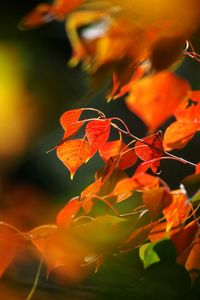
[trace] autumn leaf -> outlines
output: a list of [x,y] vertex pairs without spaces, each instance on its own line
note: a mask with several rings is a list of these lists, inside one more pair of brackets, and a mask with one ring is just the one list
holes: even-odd
[[73,135],[80,129],[84,122],[83,121],[79,121],[79,119],[83,111],[83,109],[77,109],[73,110],[67,111],[63,114],[62,115],[60,119],[60,122],[62,126],[65,131],[64,138],[65,139]]
[[190,91],[187,98],[181,103],[175,112],[175,114],[174,114],[177,120],[182,121],[190,121],[198,123],[200,122],[200,91],[198,90],[193,90],[195,91]]
[[122,141],[120,140],[114,140],[116,141],[111,141],[107,142],[100,148],[99,153],[101,157],[104,161],[108,161],[111,157],[115,157],[115,156],[119,155],[121,149]]
[[57,216],[56,221],[57,225],[62,227],[62,226],[66,227],[66,226],[70,225],[70,224],[75,216],[78,212],[81,207],[81,202],[79,201],[79,197],[74,197],[68,202],[67,203],[64,208],[60,211],[59,212]]
[[[198,234],[197,235],[193,242],[193,246],[187,259],[185,266],[188,271],[195,271],[200,270],[200,238]],[[193,276],[198,275],[198,271],[196,274],[194,272]]]
[[113,190],[112,194],[118,196],[118,202],[120,202],[124,200],[130,196],[132,192],[136,191],[134,190],[141,191],[159,187],[159,178],[145,173],[139,173],[134,175],[130,178],[125,178],[118,181],[115,186]]
[[126,146],[121,140],[114,140],[116,141],[111,141],[106,143],[100,148],[99,153],[101,157],[104,161],[108,161],[111,157],[118,159],[118,163],[116,167],[117,167],[121,170],[124,170],[133,166],[135,163],[137,159],[137,156],[135,155],[135,151]]
[[[74,281],[80,281],[82,274],[81,269],[81,265],[84,261],[84,257],[92,250],[86,245],[84,245],[76,240],[71,234],[68,230],[64,230],[53,224],[44,226],[40,226],[36,228],[29,232],[30,239],[33,244],[41,254],[47,266],[47,276],[55,269],[59,267],[64,267],[64,274],[69,280]],[[63,272],[63,268],[62,271],[60,269],[61,274]]]
[[171,235],[171,239],[175,246],[177,251],[177,255],[179,255],[186,249],[191,246],[191,245],[198,230],[198,224],[196,220],[195,220],[193,221],[192,221],[184,227],[183,227],[177,232]]
[[192,139],[199,127],[199,126],[200,125],[195,122],[185,120],[187,121],[177,121],[172,123],[166,130],[164,136],[163,143],[165,150],[180,149],[182,148]]
[[110,127],[111,119],[108,119],[104,120],[96,120],[88,122],[88,123],[85,130],[88,141],[90,145],[90,155],[93,156],[106,142],[109,136],[110,132]]
[[71,174],[71,179],[73,179],[73,177],[78,168],[90,158],[90,149],[89,144],[86,140],[80,139],[76,140],[71,140],[63,142],[62,144],[57,147],[57,155],[59,159],[63,162],[70,172]]
[[169,231],[172,227],[177,226],[179,226],[184,223],[187,218],[189,213],[191,209],[191,205],[187,200],[187,196],[185,192],[185,191],[179,190],[177,190],[170,192],[170,194],[172,198],[171,204],[162,210],[167,222],[167,226],[166,231]]
[[130,91],[130,95],[126,99],[126,103],[129,109],[144,121],[148,128],[151,133],[153,131],[165,122],[170,116],[174,114],[175,110],[184,98],[188,96],[189,89],[189,85],[187,81],[180,78],[174,74],[167,71],[163,71],[147,77],[139,81],[133,85]]
[[[135,145],[135,152],[138,157],[142,160],[147,162],[152,160],[155,159],[162,157],[164,153],[163,148],[162,140],[159,134],[155,134],[148,136],[141,139],[145,142],[139,141],[137,141]],[[161,161],[157,160],[151,163],[150,164],[151,168],[154,173],[156,173],[158,168],[160,164],[160,162]]]
[[15,232],[11,229],[4,226],[3,227],[1,223],[0,225],[0,277],[1,277],[8,267],[14,258],[16,253],[17,243],[17,237],[16,232]]
[[99,178],[85,189],[82,191],[81,196],[81,203],[82,207],[86,213],[89,213],[91,210],[93,206],[93,198],[95,198],[95,194],[96,196],[99,192],[102,185],[102,178]]
[[168,206],[171,203],[172,199],[172,198],[165,188],[158,188],[156,189],[144,190],[142,194],[143,202],[146,206],[151,212],[152,216],[153,219],[163,212],[161,211]]

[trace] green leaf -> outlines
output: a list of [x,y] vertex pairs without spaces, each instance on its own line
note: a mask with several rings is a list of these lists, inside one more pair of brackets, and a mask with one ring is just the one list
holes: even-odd
[[171,261],[175,262],[176,260],[176,250],[171,240],[167,239],[164,239],[154,243],[147,243],[140,247],[140,251],[139,252],[140,258],[143,262],[145,268],[146,268],[155,263],[160,262],[164,262]]

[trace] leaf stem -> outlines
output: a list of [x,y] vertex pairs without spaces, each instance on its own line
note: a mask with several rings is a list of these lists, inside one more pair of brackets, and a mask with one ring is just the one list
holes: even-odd
[[41,270],[43,261],[43,258],[41,257],[38,267],[35,277],[34,282],[32,288],[29,293],[25,300],[30,300],[34,294],[38,284],[40,275],[41,274]]

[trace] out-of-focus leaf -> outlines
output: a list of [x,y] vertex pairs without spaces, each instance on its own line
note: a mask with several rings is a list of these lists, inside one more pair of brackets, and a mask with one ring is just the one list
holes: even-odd
[[108,139],[110,132],[110,126],[111,120],[107,119],[105,120],[97,120],[88,122],[87,126],[86,127],[86,135],[90,145],[91,156],[95,154],[106,142]]
[[0,277],[1,277],[14,258],[16,253],[17,241],[17,237],[16,232],[11,229],[0,224]]
[[82,241],[93,247],[97,250],[99,251],[104,249],[105,250],[116,243],[116,242],[120,240],[121,236],[120,231],[120,224],[126,222],[126,219],[110,215],[102,215],[104,216],[99,216],[90,221],[85,224],[78,226],[77,225],[74,229],[74,235]]
[[57,147],[57,155],[59,159],[63,162],[70,172],[71,174],[71,179],[73,179],[73,177],[78,168],[90,158],[90,149],[89,144],[86,140],[82,139],[78,139],[80,140],[70,140],[63,143]]
[[161,125],[172,115],[173,115],[176,109],[183,99],[188,96],[189,88],[188,82],[167,71],[156,73],[156,74],[143,79],[133,85],[130,91],[130,95],[127,97],[126,102],[129,109],[144,121],[150,131],[153,131]]
[[66,226],[70,225],[71,222],[75,216],[78,212],[81,207],[81,202],[79,201],[79,197],[74,197],[68,202],[67,203],[63,209],[59,211],[58,216],[57,214],[56,222],[58,226],[62,226],[66,227]]
[[184,228],[179,228],[181,229],[177,232],[171,235],[171,239],[175,246],[176,247],[177,255],[179,255],[187,248],[191,245],[198,230],[198,226],[197,221],[194,220],[185,226]]
[[172,199],[171,195],[167,192],[165,188],[159,188],[157,189],[152,189],[143,191],[142,197],[144,203],[151,212],[153,218],[157,217],[162,211],[165,208],[171,203]]
[[162,262],[171,261],[175,262],[176,258],[176,251],[174,246],[172,242],[168,239],[164,239],[155,243],[147,243],[140,247],[140,257],[143,262],[145,268],[146,268],[155,263],[162,261]]
[[182,121],[188,121],[199,122],[200,120],[200,91],[190,91],[188,96],[180,105],[175,112],[175,116],[177,120]]
[[99,178],[85,189],[84,190],[81,194],[81,203],[82,207],[86,213],[90,212],[93,206],[93,198],[95,198],[95,194],[96,196],[99,192],[102,185],[102,180],[103,179]]
[[190,175],[185,178],[182,182],[182,183],[184,186],[186,190],[189,197],[193,197],[200,188],[200,174],[196,174],[198,175]]

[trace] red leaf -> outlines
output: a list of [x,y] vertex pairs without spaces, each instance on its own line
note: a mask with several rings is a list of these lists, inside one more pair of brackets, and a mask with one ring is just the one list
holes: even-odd
[[126,145],[122,145],[124,146],[121,154],[120,156],[120,160],[118,166],[118,167],[120,170],[124,170],[129,168],[133,166],[136,162],[137,161],[137,157],[134,150],[130,149],[130,148],[125,146]]
[[90,155],[90,148],[88,142],[85,140],[82,139],[78,140],[73,140],[67,141],[63,143],[57,147],[57,155],[59,159],[63,162],[70,172],[71,174],[71,179],[73,179],[73,177],[78,168],[85,162],[89,159]]
[[111,141],[106,143],[100,148],[99,152],[101,157],[104,161],[108,161],[111,157],[114,157],[119,156],[119,162],[117,166],[120,170],[124,170],[134,165],[137,159],[136,155],[134,150],[132,150],[123,143],[123,145],[120,139],[115,141]]
[[108,161],[110,159],[108,158],[114,157],[118,155],[119,155],[121,148],[121,144],[122,144],[121,140],[116,140],[114,141],[110,141],[106,143],[99,149],[99,153],[101,157],[104,161]]
[[188,82],[167,71],[163,71],[147,77],[134,84],[131,89],[130,94],[127,98],[126,102],[130,110],[142,119],[145,123],[149,129],[149,131],[153,131],[161,125],[172,115],[173,115],[176,109],[181,102],[188,94],[189,90],[189,86]]
[[57,217],[56,222],[58,226],[66,226],[70,225],[70,224],[74,217],[78,212],[81,206],[81,202],[79,201],[79,197],[75,197],[73,198],[72,198],[58,214]]
[[106,142],[109,136],[110,132],[110,126],[111,120],[109,119],[105,119],[107,120],[97,120],[88,122],[87,126],[86,127],[86,135],[90,145],[91,151],[91,156],[95,154]]
[[93,202],[92,200],[99,192],[102,184],[102,180],[103,179],[99,178],[85,189],[81,194],[81,203],[83,208],[86,213],[89,213],[91,210],[93,206]]
[[200,163],[198,163],[195,170],[195,174],[200,174]]
[[199,124],[191,121],[177,121],[172,123],[166,130],[164,136],[163,143],[164,147],[166,150],[179,149],[183,148],[193,137],[198,129],[199,129]]
[[[161,138],[158,134],[154,134],[150,136],[148,136],[143,138],[144,143],[140,141],[137,141],[135,145],[135,152],[140,159],[146,162],[150,161],[154,159],[162,157],[164,152],[163,151],[163,146]],[[158,159],[157,161],[150,163],[150,164],[152,171],[156,173],[158,166],[159,168],[160,162]]]
[[76,110],[71,110],[66,112],[63,114],[62,115],[60,119],[60,122],[62,126],[65,131],[64,138],[65,139],[73,135],[80,129],[84,122],[82,121],[78,121],[81,115],[83,110],[81,109],[74,109]]
[[163,209],[163,213],[165,217],[167,222],[167,226],[166,231],[169,231],[172,227],[177,226],[179,226],[184,223],[187,218],[189,213],[191,209],[191,204],[187,202],[187,197],[184,191],[180,190],[175,190],[170,193],[172,197],[172,201],[171,203],[167,208]]

